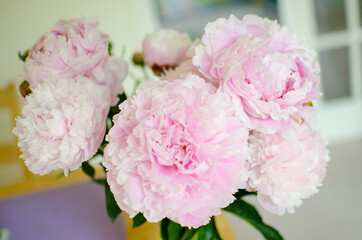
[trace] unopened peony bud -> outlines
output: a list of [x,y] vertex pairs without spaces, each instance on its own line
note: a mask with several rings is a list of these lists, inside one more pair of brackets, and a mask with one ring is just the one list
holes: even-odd
[[161,67],[166,66],[170,66],[175,67],[179,65],[182,61],[186,60],[186,53],[192,44],[192,41],[187,33],[180,33],[174,30],[168,29],[163,29],[147,35],[146,36],[143,42],[143,47],[142,51],[145,64],[151,67],[157,65]]

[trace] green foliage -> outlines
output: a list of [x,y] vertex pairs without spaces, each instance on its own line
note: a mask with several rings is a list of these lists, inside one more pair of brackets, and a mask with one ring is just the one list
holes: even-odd
[[111,41],[109,41],[108,44],[108,52],[109,56],[112,56],[112,51],[113,45]]
[[170,221],[170,220],[166,218],[162,220],[161,223],[161,238],[164,240],[169,240],[168,233],[168,228]]
[[92,180],[94,182],[105,187],[105,192],[106,210],[109,217],[112,222],[114,222],[114,221],[122,211],[121,210],[118,206],[116,202],[113,194],[110,190],[110,187],[107,182],[106,179],[96,179],[95,176],[95,169],[87,162],[83,162],[81,166],[82,169],[85,174],[89,176]]
[[[85,174],[89,176],[95,183],[105,186],[105,190],[106,206],[107,213],[111,221],[114,222],[115,220],[122,211],[118,206],[116,202],[113,194],[110,190],[110,188],[106,180],[107,179],[95,179],[95,171],[93,167],[87,162],[83,162],[81,167]],[[124,93],[118,95],[119,99],[119,100],[116,106],[111,107],[108,116],[111,120],[115,114],[119,113],[120,109],[119,111],[118,105],[128,98],[127,97]],[[103,155],[103,153],[104,149],[107,144],[107,143],[104,138],[103,141],[95,155],[99,155],[97,154]],[[137,224],[141,225],[143,223],[141,217],[136,218],[136,226]],[[109,132],[107,131],[106,135]]]
[[235,215],[240,217],[248,222],[252,225],[263,234],[264,238],[268,240],[283,240],[283,238],[278,231],[263,222],[261,217],[255,207],[241,199],[236,199],[234,202],[224,209],[224,210],[232,213]]
[[84,173],[90,177],[90,178],[94,179],[95,171],[93,167],[86,161],[82,163],[81,167]]
[[237,199],[241,198],[248,195],[256,195],[256,192],[250,192],[244,189],[239,189],[237,193],[234,194],[234,197]]
[[113,194],[110,190],[110,188],[107,182],[105,182],[105,191],[106,203],[106,207],[107,213],[111,221],[114,222],[114,221],[122,211],[121,210],[118,206],[116,202]]
[[184,227],[183,227],[179,224],[172,221],[166,218],[162,220],[161,225],[161,236],[163,240],[191,240],[198,230],[199,229],[191,229]]
[[217,239],[221,240],[222,239],[219,234],[216,226],[215,218],[213,217],[212,217],[210,222],[209,225],[210,225],[212,230],[212,234],[213,238],[211,239]]
[[210,223],[197,229],[191,228],[183,227],[179,224],[172,221],[168,219],[163,219],[161,223],[161,236],[163,240],[190,240],[194,239],[203,240],[221,240],[221,238],[217,230],[215,223],[214,217],[212,217]]
[[120,111],[119,106],[118,108],[119,104],[120,104],[127,99],[127,97],[125,93],[123,91],[123,93],[118,95],[119,100],[117,104],[114,106],[110,107],[110,109],[108,115],[109,119],[111,119],[112,120],[114,115],[118,114]]
[[131,227],[135,228],[141,225],[147,221],[144,217],[142,213],[140,213],[136,215],[133,219],[133,226]]
[[216,226],[214,217],[212,217],[210,223],[206,225],[199,228],[199,231],[198,240],[220,240],[222,239],[219,234]]
[[168,226],[168,234],[169,240],[179,240],[181,236],[185,230],[181,225],[172,221],[171,220]]
[[198,236],[198,240],[208,240],[212,239],[212,230],[209,224],[204,226],[203,226],[199,228]]
[[26,50],[22,55],[20,51],[19,50],[18,55],[19,59],[23,61],[24,62],[25,62],[27,57],[28,57],[29,53],[29,50]]
[[100,185],[105,186],[107,182],[106,183],[106,179],[95,179],[92,181]]
[[198,231],[198,229],[191,228],[191,229],[186,228],[186,230],[185,231],[180,239],[183,240],[189,240],[193,239],[193,238]]

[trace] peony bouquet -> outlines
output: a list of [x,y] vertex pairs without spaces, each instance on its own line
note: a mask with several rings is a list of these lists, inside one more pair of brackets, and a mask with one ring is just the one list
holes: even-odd
[[[188,35],[174,30],[160,30],[146,36],[143,42],[142,52],[133,54],[132,64],[153,76],[143,81],[136,80],[137,86],[135,94],[128,96],[123,92],[122,83],[127,74],[127,62],[112,55],[109,37],[98,30],[98,23],[95,19],[83,18],[59,22],[49,31],[27,52],[19,55],[24,62],[25,80],[19,87],[25,105],[13,131],[18,138],[21,155],[30,171],[42,175],[61,169],[65,175],[81,167],[94,181],[105,186],[107,211],[112,221],[124,210],[133,218],[135,228],[145,222],[161,222],[161,235],[163,239],[221,239],[213,217],[223,210],[233,213],[256,227],[266,239],[283,239],[279,232],[263,222],[256,209],[242,198],[247,195],[255,195],[263,208],[274,214],[293,213],[303,200],[317,192],[325,175],[329,157],[325,142],[315,130],[316,111],[311,102],[319,97],[320,68],[314,51],[292,31],[271,20],[248,14],[241,20],[232,15],[227,19],[222,18],[206,25],[204,35],[193,42]],[[103,155],[104,159],[101,163],[105,171],[105,179],[95,177],[93,166],[86,161],[97,155]]]

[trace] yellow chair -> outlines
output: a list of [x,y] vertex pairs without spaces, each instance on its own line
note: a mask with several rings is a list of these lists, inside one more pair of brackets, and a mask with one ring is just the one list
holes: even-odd
[[0,189],[2,190],[4,187],[23,180],[26,176],[26,171],[24,171],[23,164],[18,159],[20,152],[16,144],[16,140],[11,131],[15,124],[15,118],[19,113],[19,101],[17,101],[17,97],[15,87],[14,85],[10,85],[4,89],[0,91],[0,107],[2,115],[1,122],[2,129],[1,130],[2,134],[1,135],[2,139],[0,147]]

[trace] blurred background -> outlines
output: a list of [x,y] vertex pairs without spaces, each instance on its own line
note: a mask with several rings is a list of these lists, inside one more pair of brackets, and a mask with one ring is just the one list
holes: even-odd
[[[49,29],[59,20],[85,16],[93,16],[99,19],[101,30],[109,35],[114,47],[114,55],[121,55],[123,47],[126,53],[125,58],[129,61],[134,51],[140,51],[144,35],[160,28],[174,28],[181,31],[188,31],[193,38],[200,37],[207,22],[233,14],[239,18],[246,14],[255,14],[277,20],[282,25],[288,26],[309,42],[311,46],[317,50],[322,70],[322,80],[320,88],[325,95],[314,104],[319,108],[318,128],[330,144],[331,159],[324,184],[319,193],[304,202],[302,206],[296,209],[296,213],[278,217],[263,211],[254,198],[249,199],[260,209],[265,221],[279,229],[286,239],[362,239],[362,173],[362,59],[362,0],[160,0],[90,0],[86,1],[76,0],[0,0],[0,156],[0,230],[0,239],[49,239],[47,234],[53,234],[52,239],[58,239],[54,234],[60,229],[50,227],[69,218],[67,214],[60,215],[58,211],[65,211],[88,219],[83,229],[87,229],[94,225],[93,232],[86,237],[77,239],[121,239],[127,235],[127,228],[122,220],[111,226],[105,215],[96,221],[92,220],[104,212],[102,189],[88,185],[87,180],[81,173],[72,173],[69,179],[59,178],[59,173],[44,177],[34,176],[26,170],[23,161],[18,159],[20,153],[16,146],[16,140],[11,131],[14,125],[14,118],[19,112],[20,104],[13,86],[23,81],[22,65],[17,56],[18,51],[23,52],[29,48]],[[232,216],[226,215],[236,239],[263,239],[259,233],[246,223]],[[94,192],[99,192],[94,201],[87,201],[89,208],[81,208],[82,214],[75,214],[71,199],[80,203],[94,197]],[[133,82],[128,78],[125,84],[126,91],[130,92],[133,88]],[[58,209],[59,201],[69,202],[64,209]],[[43,208],[48,204],[55,214],[51,214]],[[41,227],[44,222],[48,225],[48,233]],[[103,238],[96,238],[104,233],[109,235]],[[27,214],[31,214],[36,220],[30,220]],[[92,211],[94,215],[86,215],[86,211]],[[130,69],[135,75],[140,74],[134,69]],[[86,188],[79,188],[80,184],[85,184]],[[82,227],[73,224],[81,232]],[[22,228],[29,224],[33,227]],[[77,236],[74,231],[72,236]]]

